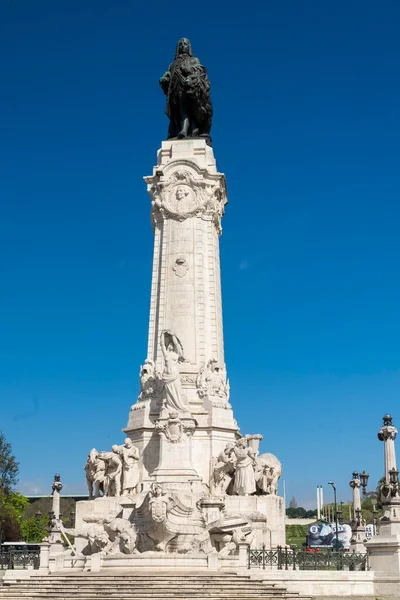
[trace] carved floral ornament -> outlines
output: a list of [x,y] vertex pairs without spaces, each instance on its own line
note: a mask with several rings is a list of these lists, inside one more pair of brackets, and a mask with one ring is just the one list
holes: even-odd
[[196,216],[213,221],[219,234],[221,233],[221,219],[224,213],[224,206],[227,202],[224,176],[220,175],[201,179],[197,179],[193,173],[183,170],[175,171],[165,182],[162,172],[158,172],[154,177],[145,178],[152,201],[152,215],[153,223],[157,222],[161,216],[181,220]]

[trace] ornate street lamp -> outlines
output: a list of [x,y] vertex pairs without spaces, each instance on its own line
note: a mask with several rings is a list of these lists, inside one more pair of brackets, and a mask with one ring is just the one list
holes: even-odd
[[398,482],[399,482],[398,478],[399,472],[394,466],[393,468],[389,470],[389,474],[390,482],[393,486],[397,486]]
[[35,518],[37,522],[38,521],[39,522],[41,518],[42,514],[41,511],[38,510],[35,514]]
[[361,483],[361,485],[363,490],[363,494],[365,497],[367,485],[368,484],[369,474],[365,472],[365,469],[359,476]]

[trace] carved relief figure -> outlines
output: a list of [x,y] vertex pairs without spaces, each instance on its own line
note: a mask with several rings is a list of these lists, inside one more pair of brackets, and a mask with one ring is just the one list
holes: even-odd
[[191,45],[189,39],[181,38],[177,44],[174,62],[170,65],[168,71],[160,78],[160,85],[167,97],[166,113],[170,120],[168,139],[204,136],[209,139],[213,112],[210,96],[210,84],[205,67],[201,65],[198,59],[193,56]]
[[137,535],[134,525],[127,519],[114,517],[110,517],[104,520],[104,528],[107,533],[111,543],[110,544],[107,550],[107,554],[114,554],[120,552],[120,553],[129,554],[137,553],[136,545]]
[[[108,535],[104,529],[103,522],[101,519],[100,521],[88,524],[80,528],[64,528],[63,531],[69,535],[76,537],[81,537],[87,540],[88,545],[84,552],[85,555],[89,555],[101,552],[106,554],[110,545],[110,540]],[[85,516],[83,521],[86,521]]]
[[121,496],[121,483],[122,465],[122,461],[119,455],[119,445],[112,445],[112,452],[100,452],[99,457],[105,461],[106,466],[105,470],[104,489],[105,496]]
[[127,496],[135,493],[135,489],[139,482],[139,475],[138,462],[140,457],[138,448],[135,446],[130,438],[126,438],[124,445],[119,447],[119,453],[123,463],[122,480],[122,495]]
[[164,383],[166,399],[165,400],[165,407],[173,411],[184,412],[190,411],[186,397],[183,392],[181,382],[179,367],[179,363],[184,361],[183,350],[182,346],[176,335],[168,330],[166,330],[161,333],[160,343],[164,359],[164,370],[162,375],[162,379]]
[[103,493],[104,491],[105,463],[99,456],[99,453],[94,447],[89,453],[86,464],[84,468],[86,475],[86,479],[88,487],[89,499],[100,497],[102,491]]
[[158,394],[160,386],[160,381],[159,376],[156,370],[154,361],[150,359],[146,359],[144,365],[140,369],[140,388],[139,401],[156,396]]
[[250,545],[254,537],[254,533],[252,531],[251,527],[244,527],[240,528],[235,528],[232,533],[229,542],[225,543],[224,547],[219,551],[218,555],[221,557],[226,557],[236,552],[240,543],[246,543]]
[[243,438],[237,441],[233,449],[233,451],[236,457],[236,469],[233,487],[233,493],[239,495],[248,495],[253,494],[256,490],[255,475],[253,466],[254,464],[255,454],[251,449],[247,447],[247,439]]
[[236,459],[235,453],[233,451],[235,444],[233,443],[228,443],[223,451],[218,456],[218,458],[213,460],[212,477],[212,486],[211,484],[212,491],[215,495],[229,493],[229,488],[233,480],[235,471]]
[[207,393],[210,396],[216,396],[228,400],[229,396],[229,382],[227,381],[225,368],[222,369],[215,358],[209,360],[206,366],[204,366],[200,369],[197,381],[198,393],[200,397],[204,397]]
[[278,482],[282,472],[282,466],[277,457],[270,453],[265,453],[257,456],[255,463],[255,474],[257,490],[257,493],[262,494],[268,494],[277,495],[278,491]]
[[184,199],[189,195],[189,190],[182,186],[178,186],[176,192],[176,198],[178,201],[179,202]]

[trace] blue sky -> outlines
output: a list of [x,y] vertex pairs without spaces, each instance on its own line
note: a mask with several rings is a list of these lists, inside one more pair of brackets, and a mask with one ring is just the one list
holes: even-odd
[[1,204],[0,235],[0,372],[1,428],[7,436],[20,462],[20,490],[29,493],[49,491],[54,472],[60,471],[68,493],[85,491],[83,466],[90,447],[104,449],[121,442],[130,407],[138,394],[138,371],[146,352],[153,235],[149,218],[149,200],[142,177],[151,173],[157,150],[167,133],[164,98],[157,81],[173,58],[177,38],[189,36],[195,53],[208,68],[214,105],[213,140],[218,166],[227,176],[229,202],[224,219],[221,252],[226,359],[235,414],[243,433],[263,433],[262,451],[271,451],[282,459],[288,497],[295,495],[300,505],[313,506],[315,485],[336,480],[341,500],[349,499],[351,470],[368,470],[374,483],[383,473],[383,447],[376,437],[384,412],[393,412],[394,422],[400,425],[400,283],[399,278],[400,164],[400,3],[396,0],[374,1],[269,0],[238,5],[220,0],[212,4],[137,3],[130,0],[0,0],[0,182]]

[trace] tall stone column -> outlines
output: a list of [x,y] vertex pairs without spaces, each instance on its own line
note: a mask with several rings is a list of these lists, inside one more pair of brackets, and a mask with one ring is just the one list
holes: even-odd
[[50,555],[57,554],[63,550],[63,545],[60,524],[60,493],[63,486],[61,482],[61,478],[59,474],[55,474],[52,486],[52,510],[49,516],[49,535],[48,540],[50,544]]
[[378,434],[378,439],[384,442],[384,483],[381,489],[380,496],[383,514],[380,520],[379,535],[374,537],[370,541],[365,544],[370,555],[370,565],[372,570],[400,573],[400,488],[398,478],[398,472],[396,468],[395,446],[394,442],[398,432],[392,422],[392,417],[388,414],[383,417],[383,425]]
[[[179,418],[194,420],[195,426],[191,439],[192,467],[204,481],[208,481],[210,459],[221,452],[228,442],[234,442],[238,436],[238,429],[229,400],[229,388],[224,359],[219,242],[222,218],[227,201],[225,176],[218,171],[212,148],[201,138],[163,141],[152,176],[144,177],[151,200],[151,218],[154,235],[154,247],[147,358],[140,372],[141,393],[130,411],[128,426],[124,430],[138,448],[142,457],[142,480],[148,483],[157,468],[159,473],[166,456],[172,456],[163,431],[156,424],[165,424],[171,411],[178,411]],[[168,366],[165,361],[165,351],[169,339],[174,339],[179,353],[179,402],[170,398]],[[187,407],[187,415],[179,411],[183,406]]]
[[378,439],[384,442],[384,475],[386,484],[390,484],[390,472],[392,469],[396,469],[395,441],[398,431],[392,424],[392,417],[386,414],[383,418],[383,425],[378,434]]
[[364,544],[366,523],[362,516],[361,503],[361,482],[358,472],[353,472],[353,477],[349,484],[353,491],[353,518],[351,522],[352,533],[351,546],[351,550],[354,552],[365,552],[365,548]]

